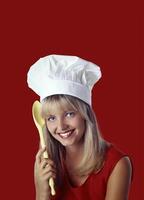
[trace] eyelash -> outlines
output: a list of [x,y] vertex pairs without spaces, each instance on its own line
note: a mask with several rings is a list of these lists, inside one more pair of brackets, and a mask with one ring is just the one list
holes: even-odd
[[[50,117],[46,120],[51,121],[52,118],[54,118],[54,117]],[[53,121],[53,120],[52,119],[52,121]]]
[[[71,117],[75,116],[75,112],[68,112],[64,115],[66,116],[70,114],[70,118]],[[52,116],[50,117],[46,120],[51,121],[51,118],[53,122],[55,118],[56,117]]]
[[70,117],[72,115],[73,116],[76,114],[73,112],[67,112],[66,115],[70,114]]

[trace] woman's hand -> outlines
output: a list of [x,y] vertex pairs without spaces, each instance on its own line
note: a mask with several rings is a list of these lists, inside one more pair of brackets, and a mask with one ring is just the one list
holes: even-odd
[[43,154],[45,150],[46,152],[46,148],[42,148],[44,149],[40,149],[37,154],[36,157],[34,168],[34,178],[36,190],[36,200],[46,200],[50,199],[50,193],[51,193],[48,181],[51,177],[55,179],[56,177],[56,169],[54,164],[52,160],[43,158]]

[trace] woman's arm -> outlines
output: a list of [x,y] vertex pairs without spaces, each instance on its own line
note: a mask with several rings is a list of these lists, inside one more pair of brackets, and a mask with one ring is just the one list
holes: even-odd
[[43,154],[46,149],[47,148],[42,148],[44,149],[40,149],[37,154],[36,157],[34,168],[34,178],[36,194],[36,200],[50,200],[51,198],[50,199],[51,194],[50,189],[48,182],[49,178],[53,177],[55,180],[56,174],[56,169],[54,164],[52,160],[43,158]]
[[128,198],[129,190],[131,181],[132,169],[131,163],[128,157],[123,157],[123,158],[119,160],[119,161],[114,168],[111,175],[110,176],[108,180],[106,196],[105,200],[127,200]]

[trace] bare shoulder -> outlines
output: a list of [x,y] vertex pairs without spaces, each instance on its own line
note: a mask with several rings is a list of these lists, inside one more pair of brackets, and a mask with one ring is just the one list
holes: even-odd
[[132,170],[131,162],[129,158],[130,157],[126,157],[126,156],[122,158],[118,161],[118,162],[114,168],[113,172],[112,172],[111,176],[120,175],[121,175],[121,173],[124,175],[130,175],[130,174]]
[[104,200],[116,200],[114,199],[121,200],[126,200],[128,199],[128,195],[130,187],[132,172],[132,167],[130,159],[128,157],[124,157],[120,159],[114,168],[108,180],[107,188],[106,199]]

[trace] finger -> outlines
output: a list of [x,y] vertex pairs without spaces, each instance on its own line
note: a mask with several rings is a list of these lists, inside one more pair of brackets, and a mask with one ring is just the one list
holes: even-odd
[[56,173],[56,169],[49,164],[46,164],[44,170],[43,169],[44,173],[46,171],[54,171],[52,172]]
[[45,165],[48,165],[48,163],[46,159],[43,159],[40,164],[40,168],[43,169],[47,166]]
[[44,158],[40,161],[43,163],[44,162],[48,162],[46,163],[52,166],[53,169],[54,167],[56,170],[56,167],[55,163],[50,159]]
[[44,178],[45,180],[49,180],[51,178],[56,179],[56,174],[52,172],[50,172],[46,174],[45,173]]
[[41,169],[43,174],[48,173],[50,171],[51,171],[56,174],[56,168],[55,168],[45,160],[42,162],[41,161],[40,167]]
[[56,171],[49,166],[46,166],[42,173],[44,177],[45,177],[45,176],[50,178],[51,177],[56,178]]
[[46,147],[42,148],[41,148],[36,155],[36,162],[39,163],[41,162],[41,158],[43,154],[46,150]]

